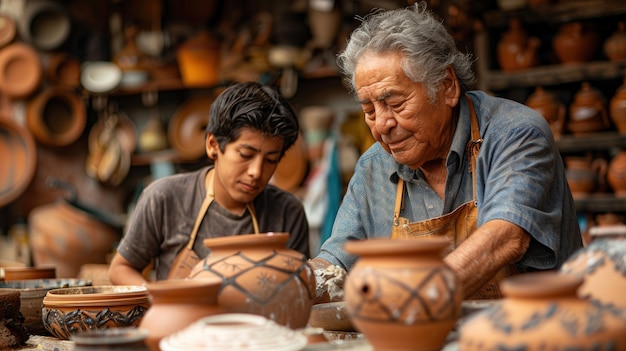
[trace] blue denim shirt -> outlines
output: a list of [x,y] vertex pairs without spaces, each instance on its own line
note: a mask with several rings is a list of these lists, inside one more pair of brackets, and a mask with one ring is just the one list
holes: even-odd
[[[474,104],[483,141],[477,162],[477,199],[479,211],[478,226],[496,218],[514,223],[528,232],[533,238],[526,254],[517,264],[519,269],[555,269],[576,250],[583,246],[573,200],[566,180],[563,162],[548,124],[540,114],[520,103],[488,95],[479,91],[467,92]],[[406,181],[405,206],[400,215],[414,223],[448,213],[473,198],[472,176],[469,170],[466,147],[471,135],[470,113],[467,102],[463,97],[460,101],[460,115],[447,161],[448,173],[443,201],[426,182],[421,172],[400,164],[377,143],[370,148],[360,157],[335,220],[331,236],[322,246],[318,257],[349,270],[358,258],[343,251],[343,244],[348,240],[389,237],[391,232],[398,176]]]

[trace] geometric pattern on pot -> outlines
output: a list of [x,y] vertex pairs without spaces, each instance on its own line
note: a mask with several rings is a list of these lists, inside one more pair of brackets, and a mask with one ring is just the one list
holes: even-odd
[[[458,313],[455,303],[458,287],[454,273],[448,267],[440,268],[379,268],[372,270],[365,268],[352,270],[345,288],[346,294],[354,298],[349,303],[351,318],[376,322],[388,322],[412,325],[437,321],[456,320]],[[402,279],[398,279],[401,275]]]

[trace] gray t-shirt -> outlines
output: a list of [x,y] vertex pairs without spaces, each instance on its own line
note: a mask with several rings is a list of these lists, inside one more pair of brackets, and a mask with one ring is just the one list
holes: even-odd
[[[209,167],[195,171],[178,174],[153,181],[143,191],[139,198],[126,231],[118,247],[118,252],[136,268],[143,269],[155,258],[156,280],[166,279],[171,266],[178,252],[187,244],[197,216],[206,193],[204,179]],[[309,227],[303,206],[300,200],[292,194],[268,184],[264,190],[254,201],[255,208],[260,232],[286,232],[290,234],[287,247],[299,251],[309,258]],[[223,236],[254,233],[251,217],[248,211],[241,215],[234,215],[213,201],[204,217],[194,244],[194,250],[201,258],[209,254],[209,249],[203,245],[203,239]]]

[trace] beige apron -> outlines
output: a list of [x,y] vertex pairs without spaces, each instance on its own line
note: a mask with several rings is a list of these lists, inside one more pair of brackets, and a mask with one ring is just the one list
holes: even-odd
[[[469,170],[472,174],[473,184],[473,200],[461,205],[452,212],[442,216],[418,222],[411,222],[406,218],[400,217],[400,211],[403,207],[404,181],[399,177],[394,213],[394,218],[391,237],[395,239],[416,239],[437,236],[446,236],[450,243],[447,253],[455,249],[477,229],[478,209],[476,199],[476,163],[480,146],[483,140],[481,139],[476,115],[471,99],[467,96],[471,118],[471,134],[472,140],[468,141],[467,150],[469,157]],[[501,298],[501,293],[497,283],[502,279],[515,273],[515,267],[511,265],[500,270],[494,278],[473,295],[470,299],[490,299]]]
[[[205,179],[206,195],[199,211],[187,245],[179,252],[174,261],[168,275],[168,279],[180,279],[187,278],[191,271],[202,258],[197,255],[193,249],[194,244],[200,225],[206,214],[210,205],[214,199],[214,189],[213,185],[214,175],[214,169],[210,169]],[[255,210],[250,202],[246,206],[251,216],[254,232],[255,234],[259,234],[259,228]]]

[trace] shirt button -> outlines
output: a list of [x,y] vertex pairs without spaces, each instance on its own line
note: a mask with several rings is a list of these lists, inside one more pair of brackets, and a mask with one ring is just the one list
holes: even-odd
[[428,205],[428,209],[433,209],[433,205]]

